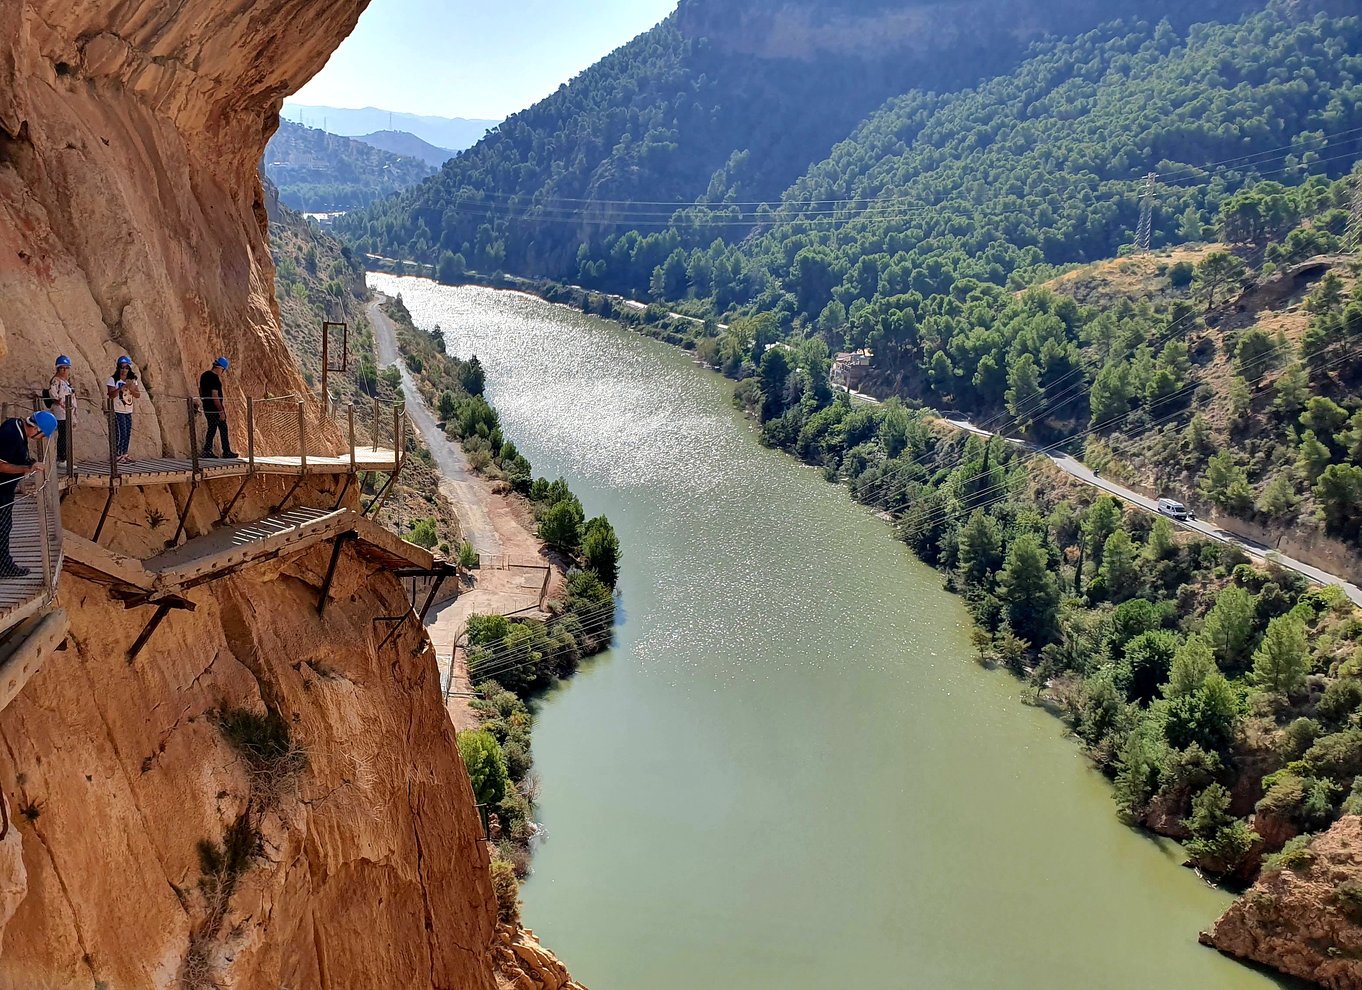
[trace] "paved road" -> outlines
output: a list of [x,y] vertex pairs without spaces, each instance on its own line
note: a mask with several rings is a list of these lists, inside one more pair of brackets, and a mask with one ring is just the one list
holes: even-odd
[[[1273,561],[1318,583],[1340,586],[1354,603],[1362,607],[1362,588],[1343,578],[1301,561],[1290,557],[1240,534],[1198,519],[1170,520],[1178,525],[1212,539],[1236,547],[1256,560],[1265,561],[1270,556]],[[1008,443],[1047,456],[1054,465],[1080,482],[1108,493],[1144,511],[1157,514],[1157,500],[1101,477],[1075,458],[1058,452],[1036,450],[1024,441],[1009,437],[1001,437]],[[956,429],[986,437],[1002,436],[958,417],[942,416],[942,420]],[[880,404],[880,400],[860,392],[850,391],[852,398],[868,404]]]
[[368,305],[367,311],[375,332],[380,366],[398,366],[402,376],[402,385],[409,417],[426,442],[438,471],[442,476],[441,490],[454,505],[464,538],[473,544],[480,554],[494,555],[503,553],[502,543],[488,515],[481,496],[481,488],[471,472],[462,449],[448,440],[424,401],[400,355],[392,323],[380,309],[381,297]]

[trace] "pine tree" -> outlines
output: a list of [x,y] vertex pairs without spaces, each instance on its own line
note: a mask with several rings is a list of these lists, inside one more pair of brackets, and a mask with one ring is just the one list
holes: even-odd
[[1139,589],[1139,578],[1135,562],[1136,550],[1128,532],[1123,528],[1118,528],[1104,543],[1103,560],[1099,573],[1106,587],[1108,596],[1114,602],[1120,602],[1135,595]]
[[996,520],[981,510],[975,510],[960,532],[959,539],[958,558],[962,581],[968,585],[982,585],[989,581],[1002,560],[1002,535]]
[[1155,519],[1146,542],[1143,554],[1145,560],[1154,562],[1165,559],[1172,552],[1174,545],[1174,537],[1172,523],[1168,518],[1161,516]]
[[1190,695],[1200,690],[1207,678],[1218,671],[1210,646],[1202,636],[1193,634],[1178,649],[1173,658],[1168,681],[1162,688],[1164,698],[1176,698]]
[[1059,593],[1055,576],[1050,570],[1049,556],[1034,533],[1024,533],[1016,538],[1008,549],[1005,565],[998,578],[998,597],[1005,605],[1010,623],[1017,634],[1038,645],[1049,641],[1053,637],[1055,615],[1059,599]]
[[1244,588],[1232,585],[1222,590],[1217,597],[1215,604],[1206,617],[1202,633],[1221,664],[1230,671],[1241,669],[1247,660],[1249,646],[1252,640],[1255,611],[1254,597]]
[[1284,700],[1303,686],[1308,666],[1308,644],[1305,624],[1298,616],[1288,613],[1274,619],[1269,623],[1261,645],[1253,657],[1253,679],[1258,686]]

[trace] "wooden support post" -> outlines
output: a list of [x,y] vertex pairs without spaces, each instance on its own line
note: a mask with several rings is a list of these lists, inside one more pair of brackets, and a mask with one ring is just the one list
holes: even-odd
[[350,472],[352,476],[356,473],[356,446],[354,412],[354,408],[353,403],[347,403],[348,444]]
[[109,491],[98,523],[92,538],[93,542],[98,543],[104,525],[108,517],[117,487],[116,423],[112,404],[106,400],[106,413],[108,432],[109,466]]
[[304,400],[299,400],[297,406],[300,446],[300,474],[305,474],[307,466],[306,408]]
[[381,420],[380,415],[380,403],[376,394],[373,398],[374,425],[372,433],[372,447],[373,451],[377,452],[379,448],[379,436]]
[[247,431],[248,477],[255,472],[255,440],[254,417],[254,402],[253,397],[248,396],[246,400],[247,420]]

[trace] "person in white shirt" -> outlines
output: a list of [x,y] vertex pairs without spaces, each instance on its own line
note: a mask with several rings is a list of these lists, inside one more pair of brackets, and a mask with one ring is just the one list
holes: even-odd
[[[69,455],[69,427],[74,424],[77,418],[74,396],[75,392],[70,380],[72,364],[71,359],[65,355],[60,355],[55,362],[55,371],[48,388],[48,407],[57,421],[57,461],[59,467],[65,467]],[[71,397],[70,422],[68,423],[67,397]]]
[[107,382],[108,397],[115,413],[116,429],[116,453],[118,463],[127,463],[132,459],[128,452],[130,444],[135,400],[141,396],[141,390],[130,358],[125,355],[118,359],[114,375]]

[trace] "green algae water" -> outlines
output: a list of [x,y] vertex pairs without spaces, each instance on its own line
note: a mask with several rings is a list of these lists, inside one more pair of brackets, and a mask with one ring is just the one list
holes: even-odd
[[1055,718],[1021,703],[1018,681],[974,664],[963,605],[874,518],[814,471],[762,446],[731,402],[733,384],[694,366],[684,352],[522,294],[371,275],[374,286],[403,297],[420,327],[442,326],[452,353],[479,356],[505,429],[542,475],[567,477],[591,514],[607,513],[625,546],[616,645],[542,703],[533,735],[543,833],[524,892],[524,920],[591,990],[978,988],[1265,988],[1279,984],[1197,945],[1196,937],[1230,902],[1180,865],[1180,849],[1120,826],[1108,790]]

